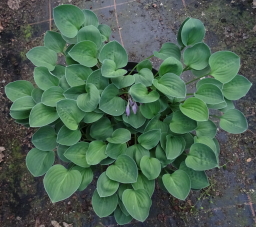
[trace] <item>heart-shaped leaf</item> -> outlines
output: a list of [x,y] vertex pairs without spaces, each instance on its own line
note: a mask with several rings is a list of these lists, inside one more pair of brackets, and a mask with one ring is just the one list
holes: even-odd
[[215,124],[211,121],[210,120],[202,122],[197,122],[196,134],[200,137],[206,135],[211,138],[214,138],[217,132],[217,128]]
[[98,121],[101,117],[102,118],[104,114],[104,113],[88,112],[87,114],[86,112],[84,119],[83,117],[83,122],[88,123],[86,124],[91,123]]
[[113,196],[105,197],[100,197],[97,191],[98,190],[95,190],[92,197],[92,206],[94,211],[98,216],[102,218],[102,217],[106,217],[113,213],[115,210],[118,204],[118,198],[117,194],[111,195]]
[[181,52],[179,47],[176,44],[167,42],[168,43],[164,43],[161,48],[159,52],[155,51],[153,52],[155,57],[157,57],[163,60],[164,60],[169,57],[174,57],[178,60],[180,60],[181,56]]
[[103,141],[97,140],[90,142],[89,147],[86,156],[87,163],[91,165],[96,165],[102,161],[103,159],[107,158],[107,155],[105,153],[106,148],[106,144]]
[[29,121],[30,127],[41,127],[49,124],[53,122],[59,118],[55,108],[46,106],[41,103],[39,103],[35,105],[31,111],[29,117]]
[[50,73],[48,69],[44,67],[36,67],[34,70],[34,78],[35,82],[40,89],[45,90],[46,90],[54,86],[58,86],[59,82],[59,79],[51,74]]
[[158,100],[160,96],[158,92],[154,90],[149,92],[148,91],[147,87],[141,83],[137,83],[139,84],[135,84],[130,88],[129,93],[132,97],[135,102],[144,103],[149,103],[154,102]]
[[159,71],[159,75],[162,76],[166,74],[167,73],[172,73],[176,75],[180,76],[183,70],[183,66],[181,62],[174,57],[168,57],[168,58],[164,60],[162,64],[160,66]]
[[169,126],[171,131],[175,133],[183,134],[191,131],[195,130],[197,126],[197,122],[186,116],[180,111],[177,111],[173,113]]
[[61,165],[53,165],[48,171],[45,176],[43,180],[44,186],[47,193],[53,203],[63,200],[71,196],[79,187],[81,183],[82,179],[82,177],[79,171],[75,170],[68,170],[64,167]]
[[122,183],[134,183],[137,181],[138,173],[138,169],[136,164],[134,160],[128,156],[126,155],[121,155],[116,159],[115,163],[108,167],[106,171],[107,176],[112,180]]
[[73,46],[72,48],[69,52],[69,54],[74,60],[87,67],[92,67],[96,65],[98,61],[97,58],[97,48],[96,44],[91,41],[82,41]]
[[157,129],[158,130],[154,130],[148,131],[142,134],[138,137],[138,141],[140,145],[146,149],[150,150],[151,149],[157,145],[160,140],[161,132],[161,131]]
[[224,108],[219,109],[220,111],[224,113],[231,109],[235,109],[235,107],[233,101],[229,100],[228,100],[224,98],[226,105]]
[[177,35],[177,41],[180,46],[184,48],[184,44],[182,43],[181,34],[182,29],[185,23],[190,19],[192,18],[187,17],[182,23],[179,28]]
[[99,57],[100,62],[103,63],[104,60],[107,59],[114,61],[116,65],[116,68],[121,68],[126,66],[128,62],[128,56],[126,50],[116,41],[112,41],[104,45],[104,46],[101,50]]
[[145,221],[149,214],[149,211],[152,204],[152,202],[146,190],[142,189],[135,190],[131,189],[126,189],[123,193],[122,198],[123,204],[124,202],[125,207],[130,215],[135,219],[142,222]]
[[124,122],[130,125],[136,129],[140,128],[145,122],[146,120],[146,118],[141,114],[140,107],[139,107],[136,114],[132,113],[134,112],[132,110],[129,116],[128,116],[125,114],[122,115],[122,118]]
[[129,223],[133,219],[132,216],[128,215],[127,217],[126,214],[123,213],[119,206],[118,206],[114,212],[114,216],[116,221],[119,225],[124,225]]
[[184,64],[188,67],[197,70],[201,70],[207,67],[208,65],[208,61],[211,54],[210,48],[205,44],[203,43],[197,43],[191,47],[189,47],[184,51],[183,56],[184,60]]
[[70,87],[68,83],[67,82],[65,75],[63,76],[59,79],[59,86],[65,91],[69,89]]
[[120,76],[116,78],[112,78],[111,80],[114,85],[119,89],[131,86],[135,81],[135,79],[133,75],[127,75],[125,76]]
[[138,72],[142,69],[145,68],[149,68],[147,69],[152,70],[152,63],[147,59],[145,60],[144,60],[140,62],[136,65],[136,69]]
[[154,81],[154,76],[151,70],[147,68],[142,68],[144,69],[141,69],[138,73],[133,75],[133,76],[135,79],[135,83],[138,84],[136,83],[141,83],[145,85],[147,87],[151,86],[152,84],[153,79]]
[[82,65],[74,64],[75,65],[71,65],[67,67],[66,66],[65,75],[66,79],[69,85],[72,87],[83,85],[85,84],[88,77],[92,72],[92,70],[91,69],[87,67]]
[[151,119],[157,115],[160,111],[161,105],[159,100],[156,101],[151,103],[145,103],[140,106],[140,111],[143,116],[148,119]]
[[22,80],[18,80],[13,82],[12,82],[6,85],[5,88],[5,93],[8,99],[10,99],[13,103],[16,99],[27,96],[31,96],[31,94],[34,88],[32,84],[28,81]]
[[99,23],[98,18],[94,12],[90,10],[89,10],[86,9],[82,10],[85,16],[85,19],[84,26],[92,25],[96,27],[100,24]]
[[44,46],[56,52],[57,53],[62,53],[64,50],[66,43],[66,41],[62,38],[61,34],[53,31],[48,31],[45,33],[44,40]]
[[85,93],[85,86],[83,85],[79,86],[78,86],[67,89],[64,93],[64,96],[68,99],[78,100],[77,99],[77,97],[82,94]]
[[152,180],[156,179],[159,175],[161,171],[161,164],[159,160],[155,158],[146,156],[141,157],[140,166],[142,172],[147,178],[148,180]]
[[119,155],[124,154],[127,148],[127,147],[126,143],[121,144],[117,144],[109,143],[107,146],[105,153],[111,158],[114,159],[116,159]]
[[111,29],[108,25],[104,24],[100,24],[99,26],[98,24],[98,28],[101,34],[107,38],[107,41],[109,41],[109,38],[111,34]]
[[93,124],[90,129],[90,136],[95,139],[101,140],[105,140],[111,136],[113,132],[113,128],[110,121],[107,117],[103,117],[98,121],[94,123]]
[[237,100],[241,98],[246,95],[252,85],[252,83],[246,78],[240,75],[236,75],[230,82],[224,84],[223,89],[223,93],[226,99],[227,98],[229,100]]
[[62,100],[57,103],[57,111],[60,118],[66,126],[68,128],[71,130],[76,130],[78,127],[78,125],[83,118],[85,114],[85,113],[78,108],[77,105],[76,101],[67,99],[63,100]]
[[196,87],[198,90],[200,86],[206,84],[211,84],[217,86],[221,91],[223,87],[223,84],[219,81],[213,78],[205,78],[200,80],[199,80],[196,85]]
[[55,24],[60,31],[63,35],[69,38],[73,38],[77,35],[78,31],[85,21],[85,17],[83,12],[77,7],[73,5],[62,5],[55,7],[53,10],[53,16]]
[[221,90],[216,85],[212,84],[204,84],[200,86],[194,94],[195,97],[200,99],[206,103],[209,104],[218,104],[224,101],[224,98]]
[[71,161],[64,156],[65,151],[70,147],[62,145],[59,144],[57,149],[57,153],[60,160],[64,162],[69,162]]
[[217,166],[218,164],[216,156],[213,150],[208,146],[204,144],[198,143],[194,143],[191,147],[187,157],[185,161],[186,166],[196,171],[202,171],[211,169]]
[[88,25],[80,29],[77,35],[77,41],[79,42],[87,40],[87,41],[91,41],[96,44],[96,45],[98,49],[100,48],[102,44],[101,35],[99,31],[96,27],[92,25]]
[[127,71],[123,69],[118,69],[115,62],[114,61],[109,59],[105,59],[102,64],[101,71],[103,77],[110,78],[117,78],[123,76],[127,73]]
[[81,130],[71,130],[64,125],[65,126],[62,126],[58,133],[57,138],[57,142],[62,145],[71,146],[75,144],[80,140],[82,135],[80,131]]
[[232,80],[237,74],[239,70],[240,66],[240,60],[239,56],[238,56],[232,52],[228,51],[218,51],[210,56],[209,60],[209,64],[211,68],[211,70],[210,74],[216,79],[223,83],[226,83]]
[[43,96],[44,91],[38,88],[34,88],[32,91],[31,95],[34,101],[34,102],[39,103],[43,100],[41,100],[42,98],[42,94]]
[[183,114],[192,119],[198,121],[207,121],[209,116],[209,112],[207,107],[205,103],[201,100],[197,98],[192,97],[185,100],[186,101],[182,104],[180,104],[180,109]]
[[176,136],[168,135],[166,137],[166,150],[165,148],[167,159],[172,160],[173,160],[179,156],[184,151],[186,143],[184,138],[180,136]]
[[63,94],[64,90],[60,87],[55,86],[53,87],[52,87],[43,92],[41,99],[43,104],[47,106],[54,107],[56,107],[58,101],[65,99],[64,95]]
[[26,55],[29,60],[36,66],[41,67],[45,67],[50,71],[54,70],[55,66],[57,63],[57,53],[54,51],[46,47],[42,46],[37,46],[39,47],[35,47],[28,51]]
[[106,172],[103,172],[99,177],[97,181],[97,191],[100,197],[107,197],[112,195],[118,190],[119,184],[118,182],[112,180],[107,177]]
[[120,128],[115,130],[110,138],[107,138],[107,140],[109,143],[120,144],[128,142],[131,138],[131,134],[129,130],[128,129]]
[[46,173],[53,164],[55,159],[55,155],[53,151],[43,151],[36,148],[32,148],[28,153],[26,157],[26,165],[31,174],[35,177],[41,176]]
[[54,129],[50,126],[45,126],[36,131],[36,132],[32,137],[32,142],[35,147],[40,150],[44,151],[48,151],[53,150],[56,146],[57,145],[56,140],[57,136]]
[[126,150],[125,154],[132,158],[134,160],[135,160],[136,163],[139,167],[141,159],[144,156],[148,156],[149,158],[150,154],[149,150],[148,150],[144,148],[139,144],[136,144],[131,146]]
[[158,79],[154,79],[153,84],[159,91],[168,96],[180,98],[185,98],[186,94],[186,86],[184,81],[178,76],[172,73],[167,73]]
[[137,190],[138,189],[142,189],[146,190],[146,191],[150,197],[153,195],[155,188],[155,180],[149,180],[141,173],[139,173],[137,180],[138,181],[132,184],[133,189]]
[[125,111],[126,101],[119,97],[119,91],[114,84],[109,84],[104,90],[101,95],[101,98],[99,104],[99,109],[106,113],[111,115],[114,116],[118,116],[122,115]]
[[97,89],[101,91],[102,90],[104,90],[109,83],[109,82],[108,78],[103,77],[101,73],[101,69],[100,69],[93,71],[89,76],[87,79],[87,83],[89,83],[94,84],[97,88]]
[[93,173],[91,169],[92,168],[83,168],[79,166],[75,166],[71,168],[73,169],[71,170],[78,170],[80,173],[82,177],[82,180],[80,185],[78,189],[80,191],[82,191],[92,182],[93,178]]
[[185,200],[188,195],[190,191],[191,185],[190,179],[188,175],[185,171],[181,170],[177,170],[172,174],[164,174],[162,178],[163,183],[165,187],[171,195],[181,200]]
[[30,96],[26,96],[19,98],[14,101],[10,109],[12,112],[15,111],[28,111],[32,109],[35,105],[35,103],[32,97]]
[[202,41],[205,35],[205,28],[203,24],[200,20],[192,18],[187,18],[181,29],[181,39],[184,46],[192,45],[194,44]]
[[62,65],[56,65],[54,70],[50,72],[51,74],[60,79],[61,77],[65,75],[65,73],[66,67]]
[[242,133],[246,131],[248,127],[248,124],[246,119],[242,112],[236,109],[230,109],[223,114],[220,119],[220,123],[219,123],[221,128],[226,131],[233,134],[238,134]]

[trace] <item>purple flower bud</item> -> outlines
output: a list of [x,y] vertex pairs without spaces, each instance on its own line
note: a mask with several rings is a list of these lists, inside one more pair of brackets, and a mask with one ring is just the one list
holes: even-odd
[[134,114],[136,114],[138,109],[138,106],[136,102],[135,102],[132,107],[132,110]]
[[128,101],[126,109],[126,115],[129,116],[130,114],[130,108],[129,101]]
[[128,102],[132,108],[132,106],[133,106],[135,102],[130,98],[129,97]]

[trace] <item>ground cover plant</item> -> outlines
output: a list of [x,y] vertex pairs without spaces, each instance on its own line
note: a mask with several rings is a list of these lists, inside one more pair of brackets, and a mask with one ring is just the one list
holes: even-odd
[[[75,192],[85,190],[92,180],[95,172],[100,174],[92,199],[92,205],[95,212],[99,217],[114,216],[118,224],[128,224],[133,218],[143,222],[148,216],[152,202],[151,198],[154,191],[156,182],[173,196],[182,200],[186,199],[191,189],[200,189],[210,186],[205,171],[219,166],[220,147],[215,137],[218,127],[235,134],[244,132],[248,127],[246,119],[242,113],[234,107],[233,102],[246,95],[252,85],[246,78],[239,74],[240,60],[236,54],[228,51],[211,52],[210,48],[204,43],[205,29],[202,21],[192,18],[187,18],[180,27],[177,37],[178,45],[171,43],[164,43],[160,50],[137,64],[132,69],[127,67],[128,57],[126,50],[116,41],[109,41],[111,30],[109,26],[99,23],[96,15],[91,10],[82,10],[72,5],[62,5],[55,8],[53,18],[59,32],[49,31],[44,36],[44,46],[35,47],[27,53],[27,58],[36,66],[34,70],[34,84],[28,81],[20,80],[9,83],[5,88],[6,95],[13,103],[10,109],[10,114],[15,121],[28,127],[39,128],[32,137],[32,142],[35,147],[27,153],[26,162],[29,171],[35,177],[44,175],[44,187],[52,202],[57,202],[68,198]],[[154,56],[162,60],[161,67],[155,72],[149,59]],[[182,72],[189,70],[195,78],[188,82],[181,79]],[[195,83],[194,93],[187,93],[187,85]],[[219,126],[214,122],[217,118]],[[64,58],[66,64],[61,64]]]

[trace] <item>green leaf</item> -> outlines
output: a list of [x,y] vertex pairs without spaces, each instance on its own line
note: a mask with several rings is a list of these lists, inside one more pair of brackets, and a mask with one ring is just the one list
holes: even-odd
[[166,166],[172,162],[172,161],[167,159],[165,151],[164,151],[160,145],[161,144],[157,145],[157,146],[155,150],[155,156],[161,163],[162,164],[162,168]]
[[129,93],[132,97],[135,102],[144,103],[150,103],[154,102],[158,100],[160,96],[158,92],[154,90],[149,92],[146,86],[140,83],[136,84],[135,84],[129,89]]
[[78,170],[80,173],[82,177],[82,180],[80,185],[78,189],[76,190],[82,191],[92,182],[93,178],[93,173],[91,169],[92,168],[83,168],[79,166],[76,166],[72,167],[72,170]]
[[152,70],[152,63],[147,59],[145,60],[144,60],[140,62],[136,65],[136,69],[138,72],[142,69],[145,68],[149,68],[147,69]]
[[8,99],[12,101],[13,102],[17,99],[27,96],[31,96],[31,94],[34,88],[32,84],[28,81],[22,80],[19,80],[12,82],[6,85],[5,88],[5,93]]
[[236,109],[230,109],[223,114],[220,119],[220,123],[219,123],[221,128],[226,131],[233,134],[238,134],[242,133],[246,131],[248,127],[248,124],[246,119],[242,112]]
[[181,135],[185,140],[186,143],[185,150],[190,148],[193,143],[194,143],[194,139],[191,133],[188,133]]
[[217,166],[218,164],[218,162],[215,154],[213,150],[208,146],[204,144],[198,143],[196,143],[191,146],[191,147],[187,157],[185,160],[186,166],[196,171],[202,171],[211,169]]
[[64,156],[65,151],[69,148],[68,146],[60,145],[58,145],[57,152],[59,159],[64,162],[69,162],[71,161]]
[[164,186],[168,191],[168,192],[176,198],[180,199],[181,200],[185,200],[188,195],[190,191],[191,185],[190,179],[188,175],[185,171],[181,170],[177,170],[172,174],[164,174],[162,178]]
[[85,21],[85,17],[83,12],[77,7],[73,5],[62,5],[55,7],[53,10],[53,16],[55,24],[60,31],[63,35],[69,38],[73,38],[77,35],[78,31]]
[[108,78],[103,77],[101,73],[101,69],[100,69],[93,71],[89,76],[87,79],[87,84],[89,83],[94,84],[97,88],[97,89],[101,91],[102,90],[104,90],[109,83],[109,82]]
[[169,57],[173,57],[177,59],[178,60],[180,60],[181,56],[181,52],[179,47],[176,44],[167,42],[168,43],[164,43],[161,48],[159,52],[155,51],[153,52],[155,57],[157,57],[163,60],[164,60]]
[[147,178],[148,180],[152,180],[156,179],[159,175],[161,171],[161,164],[159,160],[155,158],[146,156],[141,157],[140,166],[142,172]]
[[107,146],[105,153],[111,158],[113,159],[117,159],[118,156],[125,153],[125,152],[127,148],[127,147],[126,143],[121,144],[117,144],[109,143]]
[[132,184],[133,189],[137,190],[138,189],[143,189],[147,192],[150,197],[153,195],[155,188],[155,180],[149,180],[141,173],[139,173],[137,180],[138,181]]
[[35,147],[40,150],[45,151],[49,151],[55,149],[56,145],[57,145],[56,140],[57,136],[54,129],[52,127],[48,126],[45,126],[36,131],[36,132],[32,137],[32,142]]
[[217,86],[221,91],[223,87],[223,84],[219,81],[213,78],[203,78],[205,79],[201,79],[197,82],[196,87],[198,90],[200,86],[206,84],[211,84]]
[[122,183],[134,183],[137,181],[138,173],[138,169],[136,164],[134,160],[128,156],[126,155],[121,155],[116,159],[115,163],[108,167],[106,171],[107,176],[112,180]]
[[133,219],[130,215],[126,216],[119,207],[119,205],[114,212],[114,216],[116,221],[119,225],[123,225],[127,224]]
[[179,156],[184,151],[186,143],[184,138],[180,136],[176,136],[168,135],[166,137],[166,150],[165,148],[167,159],[172,160],[173,160]]
[[203,68],[205,69],[199,70],[191,69],[191,73],[192,72],[194,76],[198,77],[202,77],[206,76],[210,74],[211,69],[209,65],[206,66],[208,67]]
[[58,101],[65,99],[65,98],[63,94],[64,90],[60,87],[55,86],[57,87],[52,87],[43,92],[42,97],[42,103],[47,106],[54,107],[56,107]]
[[85,9],[83,9],[82,12],[84,13],[85,19],[84,26],[92,25],[96,27],[99,25],[98,17],[96,15],[93,11]]
[[177,111],[173,113],[170,124],[169,125],[171,131],[175,133],[182,134],[195,130],[197,126],[197,122],[186,116],[180,111]]
[[226,106],[222,108],[219,109],[220,111],[224,113],[229,110],[231,109],[235,109],[234,103],[230,100],[228,100],[224,98],[225,100]]
[[95,212],[100,218],[109,216],[109,215],[113,213],[116,208],[118,204],[118,198],[117,194],[111,195],[113,196],[105,197],[100,197],[97,191],[98,190],[95,190],[92,197],[92,205],[93,209]]
[[146,118],[141,114],[140,107],[139,107],[136,114],[132,113],[134,112],[132,110],[129,116],[128,116],[125,114],[122,115],[122,118],[124,122],[130,125],[136,129],[140,128],[145,122],[146,120]]
[[29,60],[36,66],[41,67],[45,67],[50,71],[54,70],[55,66],[57,63],[57,53],[54,51],[46,47],[42,46],[37,46],[39,47],[35,47],[28,51],[26,55]]
[[65,99],[70,99],[77,100],[78,96],[84,93],[85,93],[85,86],[83,85],[79,86],[78,86],[67,89],[64,93],[64,96],[67,98]]
[[71,65],[67,67],[66,66],[65,76],[68,83],[71,87],[73,87],[83,85],[85,84],[88,77],[92,72],[93,71],[89,68],[82,65],[74,64],[75,65]]
[[100,162],[100,165],[107,165],[107,166],[111,164],[116,160],[111,158],[109,158],[109,157],[105,159]]
[[149,214],[149,211],[152,204],[152,202],[147,192],[143,189],[134,190],[132,189],[128,189],[124,191],[122,196],[122,200],[125,206],[125,207],[131,216],[135,219],[142,222],[145,221]]
[[200,137],[206,135],[208,136],[206,137],[214,138],[217,132],[217,128],[215,124],[210,120],[202,122],[197,122],[196,135]]
[[32,148],[28,153],[26,157],[26,165],[31,174],[35,177],[41,176],[45,174],[53,164],[55,159],[55,155],[53,151],[43,151],[36,148]]
[[182,27],[181,32],[181,38],[182,42],[185,46],[192,45],[194,44],[202,41],[205,35],[205,28],[203,24],[200,20],[192,18],[187,19]]
[[96,45],[99,50],[102,45],[101,35],[99,31],[96,27],[92,25],[88,25],[80,29],[77,36],[77,40],[78,42],[85,41],[85,40],[90,41],[96,44]]
[[134,160],[135,160],[136,163],[139,167],[141,159],[144,156],[148,156],[149,158],[150,154],[150,153],[147,149],[143,148],[140,144],[136,144],[131,146],[126,150],[125,154],[132,158]]
[[178,44],[182,47],[184,47],[184,44],[182,43],[181,34],[182,29],[185,23],[190,19],[192,18],[187,17],[182,23],[179,28],[177,36],[177,40]]
[[180,104],[180,109],[183,114],[192,119],[198,121],[207,121],[209,116],[209,112],[207,107],[205,103],[201,100],[197,98],[192,97],[185,100],[186,101],[182,104]]
[[64,156],[75,164],[82,167],[86,168],[90,166],[90,165],[87,161],[87,155],[89,148],[89,143],[85,142],[79,142],[74,145],[70,147],[65,151]]
[[95,139],[102,140],[107,140],[105,139],[111,137],[111,136],[113,132],[113,128],[110,121],[107,117],[103,117],[98,121],[92,124],[94,125],[91,126],[90,133],[91,137]]
[[109,40],[111,33],[111,29],[108,25],[104,24],[100,24],[99,26],[98,24],[98,28],[101,34],[107,38],[107,42]]
[[69,51],[69,54],[74,60],[87,67],[92,67],[96,65],[98,61],[97,58],[97,48],[96,44],[91,41],[82,41],[78,43]]
[[208,61],[211,54],[210,48],[205,44],[203,43],[197,43],[191,47],[189,47],[184,51],[183,56],[184,60],[184,64],[188,67],[197,70],[201,70],[207,67],[208,65]]
[[118,116],[122,115],[125,111],[126,101],[119,97],[119,91],[115,86],[114,84],[109,84],[104,90],[101,95],[101,98],[99,104],[99,109],[108,114],[109,114],[113,116]]
[[65,73],[66,67],[62,65],[56,65],[54,70],[50,72],[51,74],[60,79],[61,77],[65,75]]
[[107,155],[105,153],[106,148],[106,144],[103,141],[97,140],[90,142],[89,147],[86,155],[86,159],[88,163],[88,164],[92,165],[96,165],[102,161],[103,159],[107,158]]
[[115,130],[110,138],[107,138],[107,140],[109,143],[120,144],[128,142],[131,138],[131,134],[129,130],[128,129],[120,128]]
[[166,74],[167,73],[172,73],[176,75],[180,76],[183,70],[183,66],[181,62],[175,58],[173,57],[168,57],[170,58],[165,59],[161,65],[160,66],[159,71],[159,75],[162,76]]
[[231,81],[223,85],[223,93],[226,99],[227,98],[229,100],[237,100],[241,98],[246,95],[250,88],[251,88],[252,84],[248,79],[240,75],[236,75]]
[[118,182],[112,180],[107,177],[106,172],[103,172],[99,177],[97,181],[97,191],[100,197],[107,197],[112,195],[118,190],[119,184]]
[[71,130],[66,127],[67,126],[62,126],[58,133],[57,138],[57,142],[62,145],[71,146],[75,144],[80,140],[82,135],[81,134],[80,130]]
[[161,105],[159,100],[156,101],[151,103],[145,103],[141,105],[140,106],[140,111],[143,116],[148,119],[151,119],[157,115],[160,111]]
[[213,109],[217,110],[218,109],[222,109],[226,107],[227,107],[227,105],[226,101],[223,101],[223,102],[216,104],[207,104],[207,106],[209,109]]
[[158,79],[154,79],[153,82],[153,84],[159,91],[168,96],[180,98],[185,98],[186,94],[186,86],[184,81],[178,76],[172,73],[167,73]]
[[103,63],[104,60],[107,59],[114,61],[116,65],[116,68],[121,68],[126,66],[128,62],[128,56],[126,50],[116,41],[112,41],[104,45],[104,46],[101,50],[99,57],[100,62]]
[[58,86],[59,82],[59,79],[51,74],[50,73],[47,68],[43,67],[36,67],[34,70],[34,79],[36,84],[40,89],[45,90],[49,89],[50,88],[56,86]]
[[99,91],[94,84],[88,84],[87,83],[86,88],[87,93],[82,94],[78,96],[77,100],[77,104],[80,109],[85,112],[90,112],[94,111],[97,107],[99,103],[100,97],[100,93]]
[[209,60],[209,64],[211,68],[211,70],[210,75],[211,75],[216,79],[223,83],[226,83],[232,80],[237,74],[239,70],[240,66],[240,60],[239,56],[238,56],[232,52],[228,51],[218,51],[210,56]]
[[55,108],[46,106],[41,103],[39,103],[35,105],[31,111],[29,117],[29,121],[30,127],[41,127],[49,124],[53,122],[59,118]]
[[224,101],[224,98],[222,92],[216,85],[212,84],[204,84],[200,86],[194,94],[195,97],[200,99],[206,103],[209,104],[218,104]]
[[147,87],[151,86],[152,84],[153,79],[154,81],[154,76],[151,70],[147,68],[142,68],[144,69],[141,69],[138,73],[133,75],[133,76],[135,79],[135,84],[141,83],[145,85]]
[[159,143],[160,139],[161,131],[157,129],[158,130],[154,130],[148,131],[142,134],[138,137],[138,141],[140,145],[144,147],[144,148],[149,150],[153,148]]
[[149,121],[144,130],[144,132],[147,132],[153,130],[157,130],[155,129],[161,130],[161,133],[169,131],[168,126],[167,124],[159,120],[160,116],[160,114],[157,115]]
[[65,91],[69,89],[70,87],[66,80],[66,78],[67,77],[63,76],[59,79],[59,86]]
[[45,176],[43,180],[44,186],[47,193],[53,203],[63,200],[71,196],[79,187],[81,183],[82,179],[82,177],[79,171],[75,170],[68,170],[64,167],[61,165],[53,165],[48,171]]
[[57,112],[60,118],[66,126],[68,128],[71,130],[75,130],[77,129],[80,122],[83,118],[85,114],[85,113],[78,108],[77,105],[76,101],[67,99],[63,100],[62,100],[57,103]]
[[32,109],[35,105],[35,103],[31,96],[25,96],[20,98],[19,98],[14,101],[10,109],[12,112],[15,111],[27,111]]
[[127,71],[123,69],[118,69],[115,62],[114,61],[109,59],[105,59],[102,64],[101,71],[103,77],[110,78],[117,78],[123,76],[127,73]]
[[34,102],[39,103],[41,102],[42,96],[44,92],[44,91],[38,88],[34,88],[32,91],[31,95],[34,101]]
[[104,113],[88,112],[87,112],[84,117],[83,120],[83,122],[88,123],[86,124],[92,123],[97,121],[101,118],[103,117]]
[[[73,37],[74,38],[69,38],[65,36],[62,34],[61,33],[62,38],[67,42],[65,43],[72,44],[76,44],[77,42],[77,36]],[[68,56],[67,53],[68,48],[72,45],[68,45],[70,46],[65,50],[66,56],[67,57]]]
[[210,185],[208,180],[207,176],[204,171],[196,171],[192,169],[187,167],[184,161],[180,165],[179,169],[182,170],[187,173],[191,181],[191,188],[194,189],[199,190],[208,187]]
[[44,39],[44,46],[56,52],[57,53],[61,53],[63,52],[66,45],[66,41],[62,38],[61,34],[56,32],[51,31],[47,31],[45,34]]
[[133,83],[134,85],[135,79],[133,75],[127,75],[125,76],[120,76],[116,78],[112,78],[111,80],[114,85],[119,89],[131,86]]

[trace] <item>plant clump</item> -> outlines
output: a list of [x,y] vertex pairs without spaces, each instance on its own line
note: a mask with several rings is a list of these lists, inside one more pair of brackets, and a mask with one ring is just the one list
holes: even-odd
[[[47,31],[44,38],[44,46],[35,47],[26,54],[27,58],[36,66],[33,73],[36,86],[26,80],[20,80],[9,83],[5,88],[6,95],[13,103],[10,109],[10,115],[17,123],[30,127],[39,128],[32,137],[32,142],[35,147],[28,152],[26,159],[27,168],[34,177],[45,175],[43,181],[45,189],[53,203],[66,199],[77,191],[83,191],[92,182],[95,169],[91,167],[102,165],[102,172],[97,181],[97,186],[92,197],[92,205],[95,212],[99,217],[114,216],[118,224],[128,224],[133,218],[142,222],[147,219],[152,202],[151,197],[154,192],[156,179],[172,196],[184,201],[192,189],[200,189],[210,186],[205,171],[219,166],[220,145],[216,139],[217,126],[213,118],[219,120],[219,127],[230,133],[242,133],[249,127],[243,113],[236,109],[233,102],[246,95],[252,84],[243,76],[238,74],[240,66],[240,58],[235,53],[228,51],[211,52],[209,46],[204,43],[205,29],[202,21],[192,18],[187,18],[180,27],[177,37],[178,45],[168,42],[163,44],[159,51],[154,51],[153,55],[135,65],[132,69],[128,67],[128,56],[126,50],[116,41],[110,41],[111,30],[109,26],[99,23],[97,16],[91,10],[82,10],[72,5],[62,5],[55,8],[53,12],[54,21],[60,32]],[[161,67],[155,72],[149,59],[154,56],[162,60]],[[189,70],[194,75],[195,79],[185,82],[181,77],[182,73]],[[187,85],[196,82],[194,93],[187,93]],[[64,65],[59,64],[59,57],[64,57],[66,62]],[[217,114],[211,115],[212,110]]]

